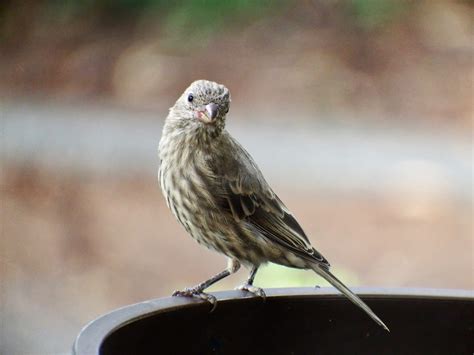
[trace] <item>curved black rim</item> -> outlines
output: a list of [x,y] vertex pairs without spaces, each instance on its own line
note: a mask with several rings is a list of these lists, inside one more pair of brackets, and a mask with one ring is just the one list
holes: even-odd
[[[73,354],[77,355],[90,354],[99,354],[101,345],[108,335],[118,329],[138,320],[164,312],[171,312],[175,310],[191,307],[210,307],[206,302],[196,299],[181,297],[167,297],[147,301],[122,307],[104,315],[88,323],[80,332],[73,345]],[[397,299],[416,298],[445,300],[450,299],[467,300],[474,301],[474,291],[464,290],[440,289],[400,288],[354,288],[354,291],[364,299]],[[296,298],[300,297],[323,298],[345,297],[333,288],[276,288],[272,289],[265,289],[268,298]],[[213,293],[219,302],[245,302],[255,297],[241,291],[223,291]]]

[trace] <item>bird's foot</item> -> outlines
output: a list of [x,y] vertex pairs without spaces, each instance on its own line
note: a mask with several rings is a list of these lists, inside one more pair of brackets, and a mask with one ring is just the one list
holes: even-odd
[[210,303],[212,307],[210,312],[214,311],[217,305],[217,301],[216,297],[210,294],[203,292],[201,289],[197,288],[186,288],[183,290],[178,290],[173,292],[172,296],[187,297],[189,297],[201,299]]
[[266,299],[266,295],[263,289],[249,284],[244,284],[236,288],[238,290],[245,291],[253,294],[260,297],[265,301]]

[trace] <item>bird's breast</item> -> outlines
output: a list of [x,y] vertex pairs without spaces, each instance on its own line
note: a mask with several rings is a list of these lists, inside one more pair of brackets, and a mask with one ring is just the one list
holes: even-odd
[[[220,180],[211,167],[215,163],[204,150],[197,148],[190,153],[185,144],[173,144],[176,142],[165,142],[166,144],[160,143],[160,149],[159,153],[160,159],[159,179],[162,191],[168,206],[179,222],[192,237],[201,244],[232,257],[237,258],[244,262],[249,254],[248,249],[249,243],[253,243],[231,215],[229,208],[222,208],[226,201],[225,193]],[[257,256],[250,258],[257,260]]]
[[167,147],[163,150],[160,146],[160,158],[161,162],[159,170],[159,179],[162,191],[168,206],[174,215],[187,231],[196,239],[200,242],[205,238],[204,232],[214,229],[213,225],[219,215],[213,194],[213,189],[208,186],[213,178],[211,172],[206,166],[205,162],[196,152],[193,156],[186,152],[180,147]]

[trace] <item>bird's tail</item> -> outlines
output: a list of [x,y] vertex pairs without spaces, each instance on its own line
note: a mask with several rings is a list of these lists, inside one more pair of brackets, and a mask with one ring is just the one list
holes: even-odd
[[313,269],[318,275],[322,277],[347,297],[349,300],[362,309],[378,324],[386,330],[390,331],[386,325],[382,321],[363,301],[346,286],[328,270],[318,265],[314,265]]

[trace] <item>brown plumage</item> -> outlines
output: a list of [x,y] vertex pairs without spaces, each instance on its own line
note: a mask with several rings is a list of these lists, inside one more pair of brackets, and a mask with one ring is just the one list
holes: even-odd
[[264,291],[252,284],[259,266],[271,262],[291,267],[313,270],[342,292],[380,325],[389,330],[361,299],[355,295],[330,272],[328,261],[312,247],[304,231],[287,208],[270,187],[250,155],[225,129],[225,121],[230,102],[230,94],[227,88],[214,82],[199,80],[190,85],[172,107],[166,120],[159,146],[159,181],[168,206],[186,230],[198,243],[225,255],[230,259],[227,269],[195,287],[175,292],[175,295],[198,297],[205,299],[215,304],[215,297],[203,292],[207,287],[238,270],[241,264],[252,269],[247,282],[239,288],[264,297]]

